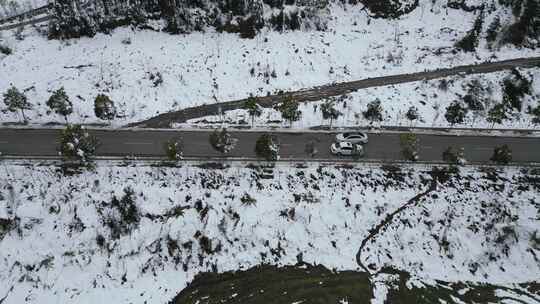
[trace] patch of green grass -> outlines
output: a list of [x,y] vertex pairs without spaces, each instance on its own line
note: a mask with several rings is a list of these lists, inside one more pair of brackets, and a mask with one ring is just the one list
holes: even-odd
[[[474,304],[487,303],[503,303],[504,300],[512,301],[517,299],[524,303],[531,303],[528,301],[538,301],[537,296],[532,292],[525,291],[537,285],[535,282],[519,284],[519,288],[495,285],[483,283],[460,282],[452,283],[437,280],[435,285],[421,284],[406,284],[410,277],[408,273],[401,271],[394,271],[390,272],[399,276],[398,281],[390,287],[385,303],[398,304],[422,304],[445,303],[451,304],[466,303]],[[410,289],[407,285],[411,286]]]
[[[349,303],[360,304],[371,303],[374,287],[369,277],[365,272],[345,271],[337,273],[320,266],[288,266],[280,268],[275,266],[263,265],[243,271],[221,273],[205,273],[198,275],[170,304],[216,304],[220,303],[265,304],[299,303],[320,304],[333,304],[345,300]],[[436,281],[436,284],[424,284],[415,280],[414,284],[410,284],[411,276],[406,272],[389,267],[384,267],[380,272],[391,275],[387,280],[388,292],[384,304],[427,304],[446,303],[451,304],[464,303],[475,304],[512,302],[521,303],[539,303],[540,289],[538,282],[531,282],[501,286],[481,283]],[[373,279],[382,282],[382,278],[377,276]]]
[[276,304],[300,302],[305,303],[325,304],[338,303],[342,300],[346,300],[350,303],[370,303],[373,295],[371,283],[366,273],[350,271],[335,273],[321,266],[314,266],[298,267],[290,266],[279,268],[273,266],[263,265],[245,271],[221,273],[207,273],[198,275],[191,284],[180,293],[171,303],[178,304],[198,303],[203,304],[224,303],[261,304]]

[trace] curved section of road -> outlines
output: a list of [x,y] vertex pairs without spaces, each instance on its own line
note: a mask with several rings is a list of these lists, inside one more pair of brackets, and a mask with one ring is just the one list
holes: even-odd
[[[292,95],[295,100],[299,102],[305,102],[318,101],[330,97],[342,95],[366,88],[391,85],[417,81],[434,79],[457,75],[464,75],[490,73],[519,67],[524,68],[536,67],[540,66],[540,57],[531,57],[484,63],[475,65],[466,65],[430,71],[371,78],[355,81],[331,84],[315,87],[311,89],[305,89],[284,94],[272,95],[257,98],[259,104],[263,107],[271,107],[282,102],[286,96]],[[247,99],[242,99],[226,102],[199,106],[188,108],[178,111],[165,113],[141,122],[130,124],[131,127],[166,128],[170,128],[173,123],[184,123],[191,119],[212,115],[217,115],[222,111],[228,111],[242,108]]]
[[[239,139],[237,146],[228,154],[224,155],[214,150],[209,143],[209,136],[212,131],[192,130],[188,131],[174,130],[95,130],[88,131],[99,139],[100,145],[97,151],[97,156],[118,157],[132,156],[143,157],[164,157],[164,146],[167,141],[174,138],[182,138],[184,145],[184,157],[191,159],[212,160],[226,157],[232,159],[256,159],[254,150],[256,139],[264,132],[252,131],[231,131],[232,136]],[[540,163],[540,139],[532,137],[451,136],[443,135],[417,134],[420,145],[419,153],[420,161],[433,162],[442,162],[442,152],[449,147],[463,147],[465,158],[472,164],[488,164],[495,147],[507,144],[512,151],[513,163],[518,164]],[[47,156],[58,157],[58,142],[61,130],[57,129],[0,129],[0,151],[5,156],[32,157]],[[281,144],[281,160],[304,161],[312,159],[305,153],[305,145],[311,141],[315,141],[318,151],[315,160],[328,161],[351,160],[347,157],[338,157],[331,154],[329,148],[337,133],[327,132],[273,132],[278,138]],[[393,162],[402,160],[399,133],[370,133],[369,142],[365,147],[366,151],[365,161],[374,161]]]

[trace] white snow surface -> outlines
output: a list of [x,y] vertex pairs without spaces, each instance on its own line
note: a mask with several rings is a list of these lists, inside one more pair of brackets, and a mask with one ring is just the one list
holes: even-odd
[[[219,271],[245,269],[263,262],[280,265],[294,264],[300,252],[304,261],[340,270],[359,269],[354,257],[361,241],[380,220],[418,193],[426,191],[429,167],[403,167],[403,182],[388,177],[389,172],[377,166],[362,165],[351,169],[311,165],[306,168],[275,167],[271,178],[257,178],[258,170],[238,165],[222,170],[210,170],[188,165],[181,168],[98,166],[95,171],[73,176],[62,176],[55,167],[6,164],[0,180],[0,214],[20,218],[19,228],[7,233],[0,243],[0,296],[8,295],[4,303],[131,303],[135,302],[164,303],[173,298],[199,272],[212,270],[212,264]],[[374,239],[362,254],[362,260],[379,268],[385,265],[393,265],[423,279],[466,280],[503,284],[537,280],[540,267],[533,256],[540,254],[538,246],[531,243],[531,236],[540,229],[539,218],[538,184],[525,181],[526,175],[517,168],[507,168],[498,172],[499,179],[490,180],[490,172],[468,167],[461,169],[461,177],[452,180],[452,184],[441,185],[418,206],[407,210]],[[102,215],[112,211],[108,205],[114,195],[120,199],[126,186],[134,189],[136,206],[142,216],[139,228],[113,241]],[[221,243],[221,251],[209,254],[203,252],[196,236],[198,231],[211,240],[213,250]],[[178,206],[186,207],[183,216],[158,218]],[[254,205],[241,204],[240,199],[246,192],[257,201]],[[103,235],[110,251],[97,245],[97,234]],[[180,249],[169,252],[169,239],[177,243]],[[510,230],[515,233],[500,241],[501,232]],[[384,297],[385,291],[377,289],[377,304]],[[295,218],[280,215],[292,208]],[[281,255],[272,255],[271,249],[277,250]]]
[[[286,120],[282,119],[281,114],[276,108],[263,108],[261,116],[255,118],[254,123],[255,127],[268,126],[278,127],[307,128],[322,126],[329,126],[330,120],[324,120],[321,111],[321,105],[330,100],[334,100],[335,107],[342,115],[332,122],[332,127],[400,126],[409,127],[448,127],[471,128],[540,129],[540,125],[533,123],[533,116],[526,112],[529,106],[533,108],[540,105],[540,69],[523,69],[519,72],[532,82],[532,94],[523,96],[523,108],[521,112],[514,110],[508,113],[508,118],[500,124],[487,121],[488,112],[496,103],[501,103],[503,99],[502,84],[504,79],[510,75],[511,71],[505,71],[487,74],[449,77],[445,78],[448,84],[448,89],[440,90],[440,80],[420,81],[397,85],[369,88],[336,98],[312,102],[301,103],[299,109],[302,113],[301,118],[291,124]],[[446,109],[453,101],[458,101],[467,108],[462,98],[467,94],[467,86],[473,81],[478,81],[487,92],[483,96],[483,110],[476,111],[468,110],[464,123],[450,124],[445,117]],[[175,124],[175,127],[191,126],[232,125],[251,124],[251,118],[247,110],[240,109],[225,112],[221,115],[207,116],[190,120],[183,124]],[[383,121],[377,122],[371,122],[362,115],[369,103],[377,99],[381,101]],[[411,121],[406,118],[407,110],[413,106],[417,108],[420,119]]]
[[[27,112],[32,123],[63,122],[63,118],[53,113],[49,113],[45,103],[52,91],[64,86],[74,105],[74,113],[70,118],[70,122],[91,123],[104,122],[94,116],[93,101],[98,92],[108,94],[116,102],[122,117],[113,121],[113,125],[118,126],[151,117],[157,114],[193,106],[244,98],[252,94],[260,96],[270,93],[300,89],[324,84],[483,62],[538,55],[537,51],[525,48],[504,47],[489,51],[483,38],[476,53],[452,52],[454,43],[471,28],[476,14],[442,7],[441,1],[421,0],[419,8],[397,20],[369,19],[360,6],[331,4],[331,19],[326,32],[290,32],[280,33],[264,30],[253,39],[241,39],[235,34],[217,33],[212,30],[184,35],[171,35],[154,31],[119,28],[109,35],[99,34],[95,37],[64,41],[48,40],[32,29],[24,31],[25,40],[19,41],[12,32],[3,32],[0,42],[14,49],[14,55],[0,56],[0,92],[4,92],[11,84],[24,89],[35,109]],[[406,103],[395,103],[396,111],[405,112],[409,105],[425,100],[429,107],[432,100],[419,97],[414,84],[391,88],[381,88],[355,93],[353,99],[375,95],[383,99],[391,97],[395,100],[408,99]],[[509,10],[500,8],[485,18],[486,27],[497,13],[505,20],[513,18]],[[155,88],[149,74],[158,72],[163,75],[163,83]],[[4,113],[0,118],[5,123],[19,120],[18,113]],[[426,123],[441,123],[428,110],[424,110]],[[392,63],[386,62],[389,54],[400,59]],[[349,124],[355,113],[350,110],[345,119]],[[301,125],[311,125],[313,120],[309,119]],[[131,38],[131,44],[121,43],[127,38]]]

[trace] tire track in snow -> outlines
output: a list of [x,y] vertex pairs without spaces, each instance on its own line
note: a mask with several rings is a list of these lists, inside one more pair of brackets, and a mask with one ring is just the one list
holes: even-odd
[[391,213],[387,214],[385,218],[382,221],[369,231],[369,233],[367,237],[363,239],[359,248],[356,255],[356,262],[363,270],[369,274],[372,272],[366,267],[362,261],[361,255],[363,250],[369,241],[376,237],[381,231],[384,232],[384,228],[391,223],[395,217],[408,208],[413,206],[417,206],[421,199],[429,194],[436,189],[437,185],[437,178],[433,177],[427,190],[418,194],[409,200],[403,205]]

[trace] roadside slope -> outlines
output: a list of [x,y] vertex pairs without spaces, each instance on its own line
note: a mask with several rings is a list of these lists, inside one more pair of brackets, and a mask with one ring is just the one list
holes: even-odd
[[[476,65],[466,65],[429,71],[371,78],[361,80],[318,86],[311,89],[304,89],[296,91],[266,96],[257,98],[257,102],[263,107],[271,107],[282,102],[287,96],[291,96],[298,102],[305,102],[318,101],[325,98],[342,95],[366,88],[399,84],[411,82],[441,78],[456,75],[465,75],[489,73],[516,68],[528,68],[540,65],[540,57],[531,57],[529,58],[522,58],[493,62],[489,62]],[[247,99],[241,99],[226,102],[196,106],[177,111],[161,114],[155,117],[140,122],[129,124],[129,126],[137,127],[158,128],[170,128],[172,123],[184,123],[191,119],[206,116],[217,115],[221,112],[242,108]]]

